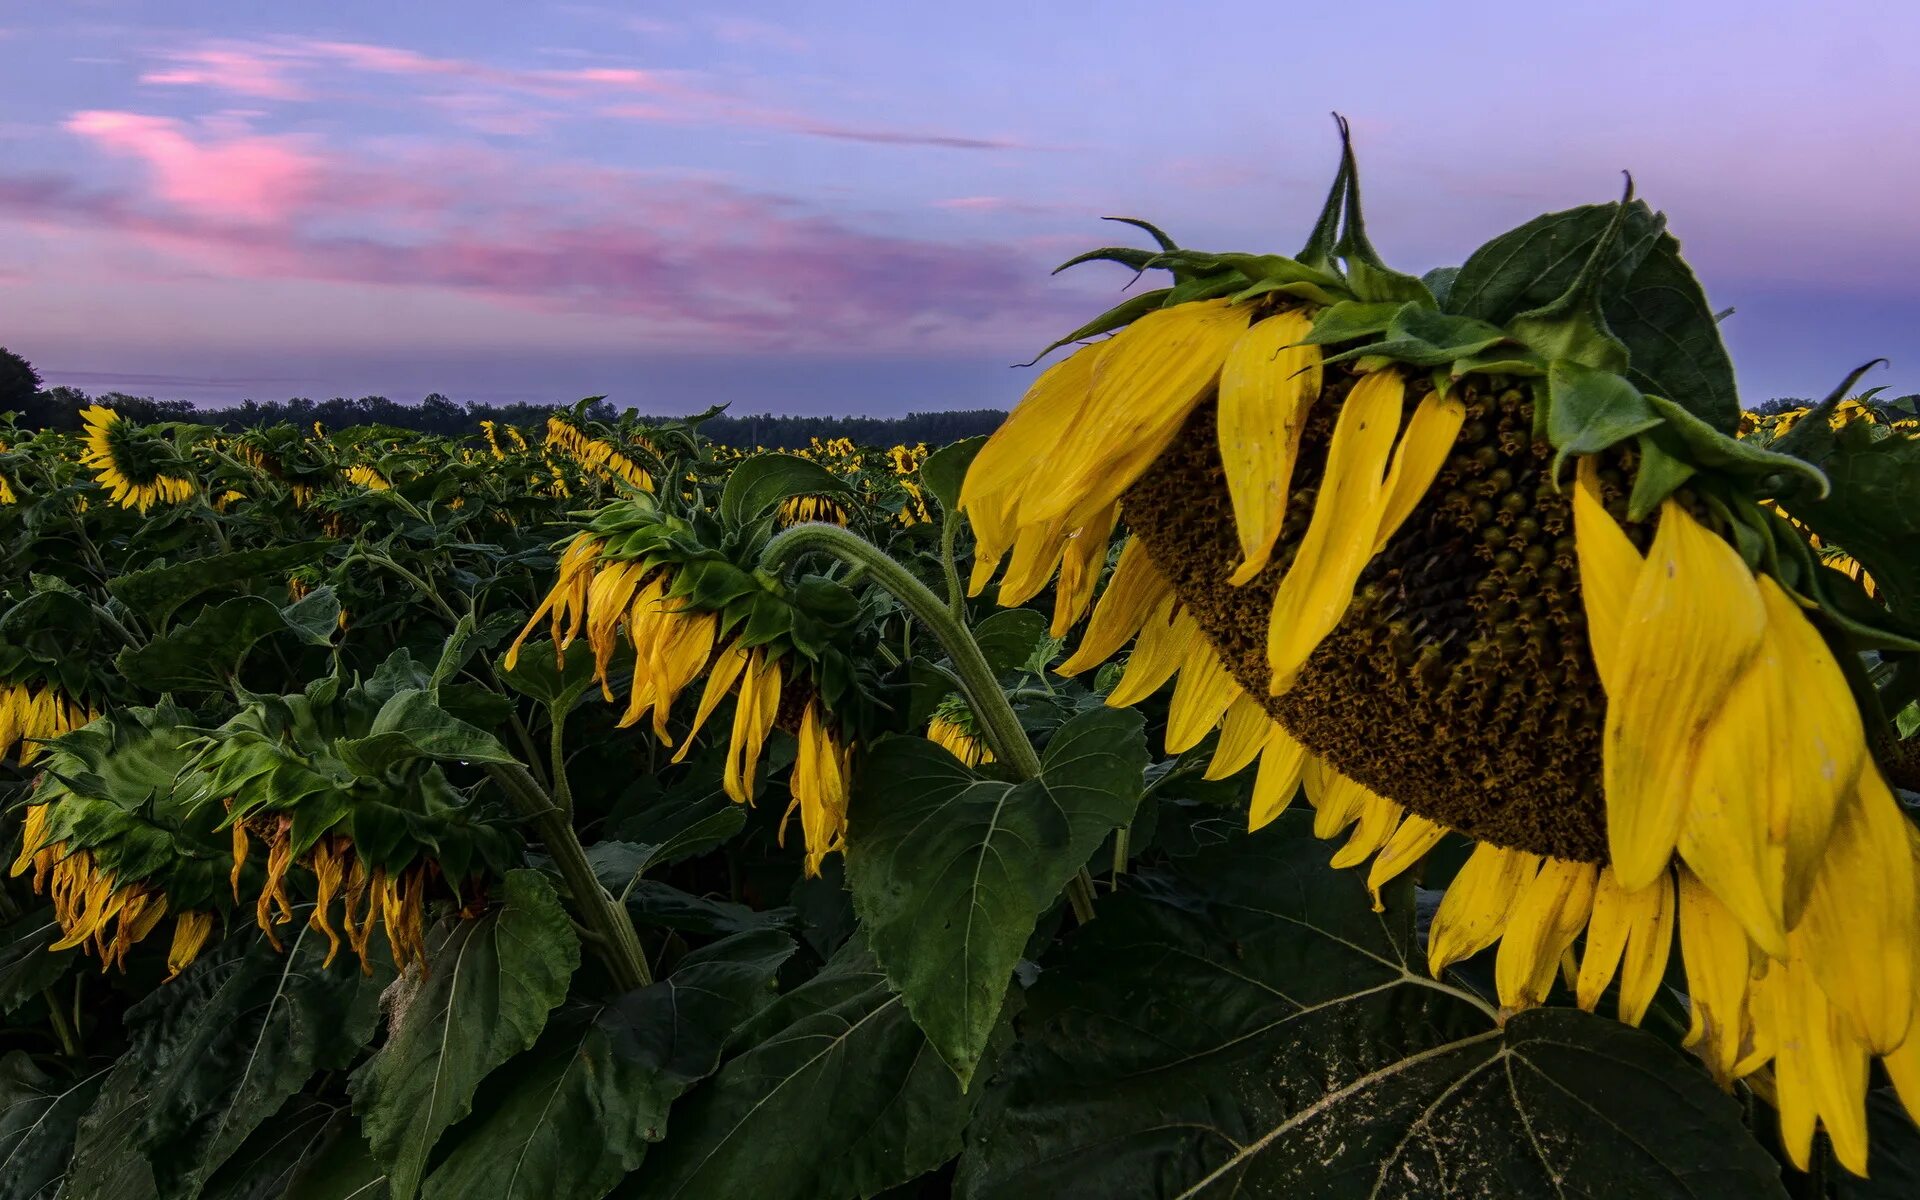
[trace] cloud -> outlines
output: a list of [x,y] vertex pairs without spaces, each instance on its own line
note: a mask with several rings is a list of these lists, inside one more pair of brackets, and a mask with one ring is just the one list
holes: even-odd
[[795,201],[710,180],[627,171],[578,162],[543,165],[485,150],[367,154],[236,130],[218,131],[144,114],[95,111],[74,114],[66,128],[107,153],[135,159],[147,167],[145,190],[102,190],[63,176],[0,177],[0,221],[30,222],[45,236],[105,236],[121,262],[101,259],[105,269],[162,278],[278,282],[303,280],[456,293],[512,308],[633,318],[632,337],[682,349],[852,351],[1022,345],[1036,321],[1065,324],[1078,298],[1047,287],[1044,264],[1025,246],[972,239],[947,241],[860,229]]
[[296,63],[288,56],[261,52],[244,44],[222,42],[193,49],[170,52],[163,56],[167,67],[145,71],[139,78],[140,83],[163,86],[200,86],[241,96],[282,101],[296,101],[310,98],[308,91],[288,78]]
[[738,46],[770,48],[788,53],[798,54],[810,51],[812,45],[804,36],[777,24],[750,18],[730,16],[715,18],[712,23],[712,32],[717,41]]
[[302,200],[313,179],[317,163],[289,137],[241,135],[196,142],[185,123],[167,118],[127,112],[92,110],[74,113],[63,126],[112,154],[139,159],[150,170],[156,195],[179,209],[199,215],[259,222],[277,221]]

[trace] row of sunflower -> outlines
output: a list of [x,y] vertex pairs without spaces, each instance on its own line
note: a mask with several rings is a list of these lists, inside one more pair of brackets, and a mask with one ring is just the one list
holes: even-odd
[[[921,1181],[965,1195],[1828,1195],[1920,1165],[1920,847],[1913,703],[1920,694],[1920,430],[1850,378],[1824,404],[1770,417],[1742,413],[1706,299],[1659,214],[1632,198],[1546,216],[1420,278],[1389,269],[1368,241],[1351,149],[1298,255],[1194,252],[1142,221],[1156,245],[1081,255],[1173,278],[1081,327],[993,436],[935,450],[822,441],[791,455],[725,450],[688,423],[599,423],[582,407],[453,442],[383,431],[145,429],[95,409],[80,440],[41,434],[0,453],[8,559],[0,624],[0,778],[18,834],[0,974],[34,964],[0,999],[22,1057],[0,1063],[0,1104],[51,1123],[20,1182],[88,1196],[150,1178],[148,1194],[639,1195],[867,1196]],[[81,957],[118,981],[83,988]]]

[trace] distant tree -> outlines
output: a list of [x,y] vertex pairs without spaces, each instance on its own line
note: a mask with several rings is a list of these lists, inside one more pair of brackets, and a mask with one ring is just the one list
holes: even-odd
[[21,413],[28,424],[39,425],[40,397],[44,382],[26,358],[4,348],[0,348],[0,412],[13,411]]

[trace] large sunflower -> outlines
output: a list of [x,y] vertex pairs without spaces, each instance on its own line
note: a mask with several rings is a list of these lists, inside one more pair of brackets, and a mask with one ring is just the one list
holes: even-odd
[[80,460],[93,471],[97,483],[111,490],[112,501],[121,507],[137,509],[143,516],[154,504],[182,504],[195,493],[193,481],[182,473],[177,457],[161,438],[126,421],[115,410],[96,405],[82,410],[86,448]]
[[[1175,272],[1175,286],[1118,308],[1073,336],[1108,333],[1046,371],[972,464],[960,499],[977,535],[976,593],[1010,554],[998,599],[1023,604],[1057,575],[1054,635],[1092,614],[1062,674],[1075,675],[1134,645],[1108,703],[1133,705],[1173,679],[1166,749],[1187,752],[1219,730],[1207,776],[1226,777],[1258,760],[1249,824],[1265,825],[1303,788],[1339,867],[1367,865],[1374,890],[1418,864],[1451,831],[1477,843],[1432,921],[1428,964],[1435,973],[1497,944],[1493,984],[1508,1011],[1543,1003],[1564,965],[1579,1005],[1592,1010],[1615,984],[1620,1018],[1638,1024],[1658,993],[1677,934],[1692,1023],[1686,1042],[1724,1082],[1769,1071],[1788,1155],[1804,1167],[1817,1122],[1849,1169],[1865,1172],[1867,1064],[1881,1055],[1911,1111],[1920,1112],[1920,1041],[1915,1025],[1916,838],[1870,748],[1835,619],[1819,601],[1847,580],[1813,565],[1803,539],[1762,500],[1825,486],[1806,463],[1735,442],[1731,382],[1704,298],[1656,216],[1632,201],[1540,219],[1460,268],[1418,280],[1387,270],[1366,243],[1350,152],[1313,239],[1299,257],[1193,254],[1161,239],[1160,253],[1108,250],[1092,255]],[[1538,227],[1551,229],[1564,273],[1511,285]],[[1647,319],[1636,267],[1652,262],[1670,308]],[[1091,601],[1117,523],[1129,533],[1097,605]],[[1656,358],[1658,345],[1687,345],[1684,359]]]

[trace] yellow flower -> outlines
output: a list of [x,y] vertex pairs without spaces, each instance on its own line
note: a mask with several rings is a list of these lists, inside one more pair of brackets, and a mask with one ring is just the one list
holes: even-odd
[[353,464],[347,468],[346,474],[350,483],[374,491],[390,490],[391,483],[373,467],[362,464]]
[[156,503],[180,504],[192,497],[195,488],[189,478],[168,474],[154,464],[158,440],[135,429],[111,409],[95,405],[82,410],[85,449],[79,460],[91,469],[97,483],[111,491],[111,500],[120,507],[135,509],[143,515]]
[[1478,843],[1432,920],[1428,962],[1433,973],[1496,945],[1494,986],[1508,1011],[1542,1004],[1565,962],[1578,1004],[1593,1010],[1616,981],[1618,1015],[1637,1024],[1657,993],[1677,935],[1692,1009],[1688,1045],[1725,1081],[1772,1068],[1788,1156],[1804,1165],[1816,1122],[1849,1170],[1865,1172],[1865,1063],[1880,1054],[1920,1113],[1920,1038],[1914,1032],[1920,921],[1912,832],[1873,758],[1843,669],[1794,594],[1747,564],[1684,491],[1645,521],[1624,524],[1629,448],[1579,458],[1571,486],[1554,480],[1552,448],[1534,436],[1533,395],[1521,382],[1470,374],[1445,392],[1392,364],[1326,365],[1305,339],[1310,308],[1211,300],[1159,309],[1047,370],[976,458],[961,492],[979,547],[972,587],[978,593],[1010,554],[998,599],[1019,605],[1058,575],[1055,635],[1078,621],[1115,521],[1131,531],[1063,675],[1082,673],[1134,643],[1108,704],[1133,705],[1172,680],[1166,750],[1179,754],[1219,731],[1208,778],[1257,765],[1249,826],[1269,823],[1304,786],[1319,837],[1342,839],[1333,864],[1367,868],[1375,896],[1452,830]]
[[842,526],[847,524],[848,514],[840,504],[824,496],[793,496],[782,502],[778,510],[778,522],[783,527],[800,523],[821,522]]
[[790,781],[791,800],[779,828],[777,843],[784,848],[787,823],[795,812],[799,812],[806,844],[805,873],[816,878],[826,855],[844,849],[849,794],[851,746],[841,746],[823,716],[817,698],[806,704],[798,733],[798,750]]
[[996,758],[975,727],[971,713],[959,697],[953,696],[942,702],[929,721],[926,735],[928,739],[944,748],[966,766],[973,767],[994,762]]
[[54,686],[43,684],[37,689],[25,684],[0,683],[0,760],[18,746],[18,762],[23,767],[34,761],[41,751],[39,743],[85,725],[98,715],[65,698]]
[[[639,491],[651,493],[655,488],[651,477],[643,468],[611,443],[591,437],[556,413],[548,419],[547,442],[558,447],[591,473],[602,478],[616,478]],[[643,447],[651,449],[643,440]]]

